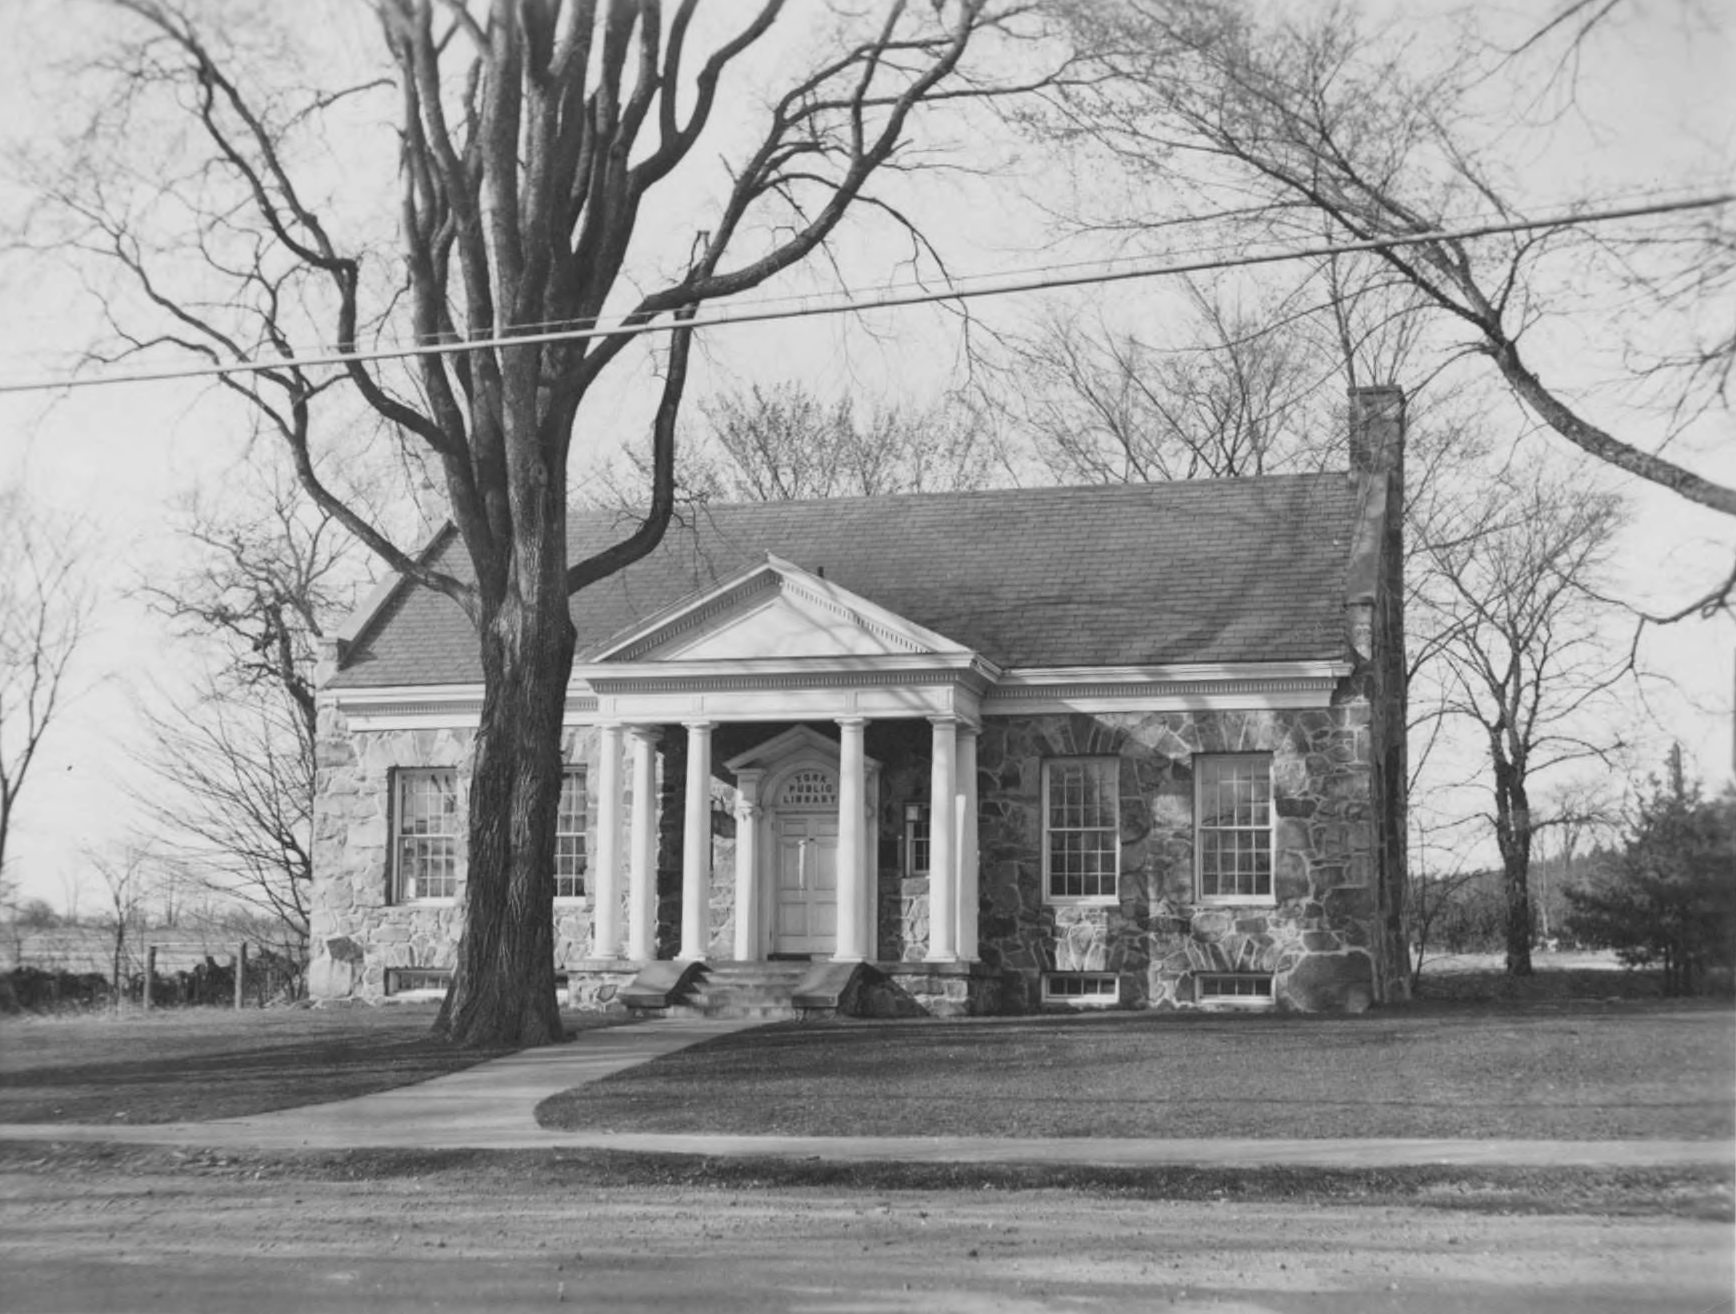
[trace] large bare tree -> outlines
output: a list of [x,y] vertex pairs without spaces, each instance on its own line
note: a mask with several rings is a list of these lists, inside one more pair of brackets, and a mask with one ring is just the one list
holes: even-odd
[[0,889],[12,878],[6,868],[8,845],[19,811],[19,799],[46,736],[69,703],[74,659],[90,628],[94,598],[80,568],[81,535],[76,526],[58,522],[29,500],[21,483],[0,488]]
[[[1574,220],[1476,239],[1438,236],[1468,214],[1484,224],[1520,223],[1528,216],[1478,124],[1474,97],[1497,74],[1528,86],[1518,54],[1500,60],[1473,36],[1426,62],[1419,43],[1383,43],[1367,31],[1352,5],[1322,6],[1294,19],[1274,18],[1230,0],[1120,0],[1073,7],[1076,28],[1097,55],[1098,73],[1055,101],[1054,131],[1102,145],[1135,171],[1191,179],[1192,193],[1208,198],[1204,216],[1158,215],[1168,224],[1205,217],[1243,238],[1376,243],[1372,256],[1447,327],[1453,349],[1481,357],[1541,424],[1601,461],[1727,515],[1736,515],[1736,490],[1697,471],[1671,448],[1684,424],[1711,407],[1724,407],[1736,346],[1727,315],[1703,313],[1736,287],[1736,260],[1727,211],[1705,210],[1635,222],[1624,230],[1593,229]],[[1585,311],[1597,315],[1595,336],[1630,366],[1623,382],[1652,405],[1640,420],[1628,409],[1596,414],[1600,397],[1553,383],[1535,344],[1548,317]],[[1520,54],[1544,59],[1551,39],[1581,42],[1605,35],[1570,3]],[[1588,306],[1581,293],[1595,286],[1611,294],[1602,306]],[[1735,575],[1701,604],[1722,604],[1736,585]]]
[[[470,795],[465,930],[437,1030],[461,1045],[542,1044],[562,1036],[554,988],[551,901],[560,726],[575,643],[568,598],[653,550],[669,522],[675,494],[675,440],[695,334],[685,326],[703,304],[757,287],[819,252],[851,210],[869,207],[899,223],[905,212],[870,195],[869,182],[918,138],[919,110],[937,102],[999,97],[1046,80],[1028,70],[998,78],[986,41],[1017,37],[1022,16],[978,0],[804,12],[833,28],[817,54],[799,37],[761,54],[784,12],[781,0],[701,12],[696,0],[375,0],[384,58],[337,86],[272,85],[273,70],[308,68],[251,28],[212,26],[172,0],[114,0],[137,39],[101,63],[109,90],[87,142],[108,141],[118,172],[84,166],[53,194],[80,222],[76,247],[132,275],[131,298],[108,301],[123,350],[175,346],[212,361],[259,360],[265,369],[224,379],[283,440],[313,501],[404,578],[449,597],[475,627],[485,684]],[[585,401],[638,340],[627,331],[656,323],[670,330],[656,366],[651,502],[630,534],[578,562],[568,554],[569,468],[575,441],[603,442],[586,423]],[[440,570],[414,555],[329,484],[315,411],[335,388],[348,387],[441,471],[464,568]],[[381,341],[445,346],[401,371],[352,356],[337,373],[296,361],[316,330],[347,354]],[[335,133],[346,163],[383,131],[396,135],[397,198],[380,172],[331,180]],[[121,191],[145,125],[186,148],[157,174],[166,183]],[[382,205],[396,205],[398,235],[385,247],[344,233]],[[724,157],[713,191],[674,185],[694,159],[709,169],[712,150]],[[529,338],[536,330],[580,328],[602,321],[622,328],[596,337]],[[742,85],[750,64],[772,89]]]

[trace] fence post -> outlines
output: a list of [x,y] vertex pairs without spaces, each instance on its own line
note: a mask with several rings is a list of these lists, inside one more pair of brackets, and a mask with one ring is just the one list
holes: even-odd
[[143,1010],[150,1011],[153,1007],[153,983],[156,972],[157,946],[149,944],[146,948],[145,959],[145,972],[142,999]]
[[247,945],[245,941],[238,944],[235,960],[235,985],[234,1006],[236,1010],[242,1009],[244,997],[245,979],[247,967]]

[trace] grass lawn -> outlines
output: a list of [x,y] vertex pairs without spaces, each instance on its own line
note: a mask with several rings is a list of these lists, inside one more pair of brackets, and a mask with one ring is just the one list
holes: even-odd
[[[372,1009],[162,1010],[156,1012],[0,1019],[0,1122],[128,1122],[137,1124],[232,1117],[352,1097],[417,1082],[474,1065],[505,1051],[457,1050],[434,1039],[429,1032],[438,1007],[431,1004]],[[568,1014],[569,1030],[601,1022]]]
[[1632,1000],[1615,1003],[1445,1002],[1346,1017],[1115,1013],[1094,1016],[785,1024],[724,1037],[543,1102],[538,1121],[552,1128],[752,1134],[1335,1138],[1344,1137],[1453,1137],[1570,1139],[1725,1138],[1736,1132],[1736,1028],[1728,1006]]

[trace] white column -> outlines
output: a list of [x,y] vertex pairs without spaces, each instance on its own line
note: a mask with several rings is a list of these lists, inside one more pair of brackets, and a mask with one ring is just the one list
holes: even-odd
[[950,716],[930,717],[933,727],[931,764],[929,912],[929,948],[924,961],[947,962],[956,960],[956,926],[957,898],[955,846],[955,796],[957,792],[956,750],[957,720]]
[[837,928],[834,961],[858,961],[868,958],[864,933],[865,896],[864,847],[866,792],[863,718],[841,718],[836,721],[840,729],[839,820],[837,855]]
[[627,957],[640,962],[650,962],[656,958],[656,893],[657,803],[655,746],[660,733],[656,727],[634,725],[628,732],[632,761],[632,807],[629,862],[629,898],[627,940]]
[[879,822],[880,784],[877,766],[870,765],[867,774],[867,799],[863,843],[865,883],[863,908],[865,956],[868,961],[877,960],[879,943]]
[[620,884],[620,840],[622,805],[621,772],[622,732],[620,725],[611,723],[599,726],[599,759],[597,781],[598,811],[594,860],[593,955],[600,958],[615,958],[621,953],[620,930],[621,895]]
[[978,893],[979,888],[977,756],[978,728],[963,724],[959,730],[957,749],[957,780],[956,812],[959,830],[958,855],[957,951],[960,960],[972,962],[979,960]]
[[711,843],[710,800],[712,722],[688,722],[686,796],[682,875],[683,883],[682,918],[679,957],[702,962],[707,956],[710,926]]
[[758,828],[760,814],[758,791],[761,772],[757,770],[744,770],[738,773],[738,796],[735,814],[737,823],[735,845],[735,921],[734,958],[739,961],[758,960],[759,951]]

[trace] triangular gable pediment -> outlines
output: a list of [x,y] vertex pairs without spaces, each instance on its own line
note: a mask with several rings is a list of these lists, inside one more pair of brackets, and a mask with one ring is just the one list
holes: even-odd
[[609,643],[593,660],[604,663],[722,661],[751,659],[856,658],[969,653],[963,646],[797,566],[768,554],[766,559],[711,590],[697,594]]

